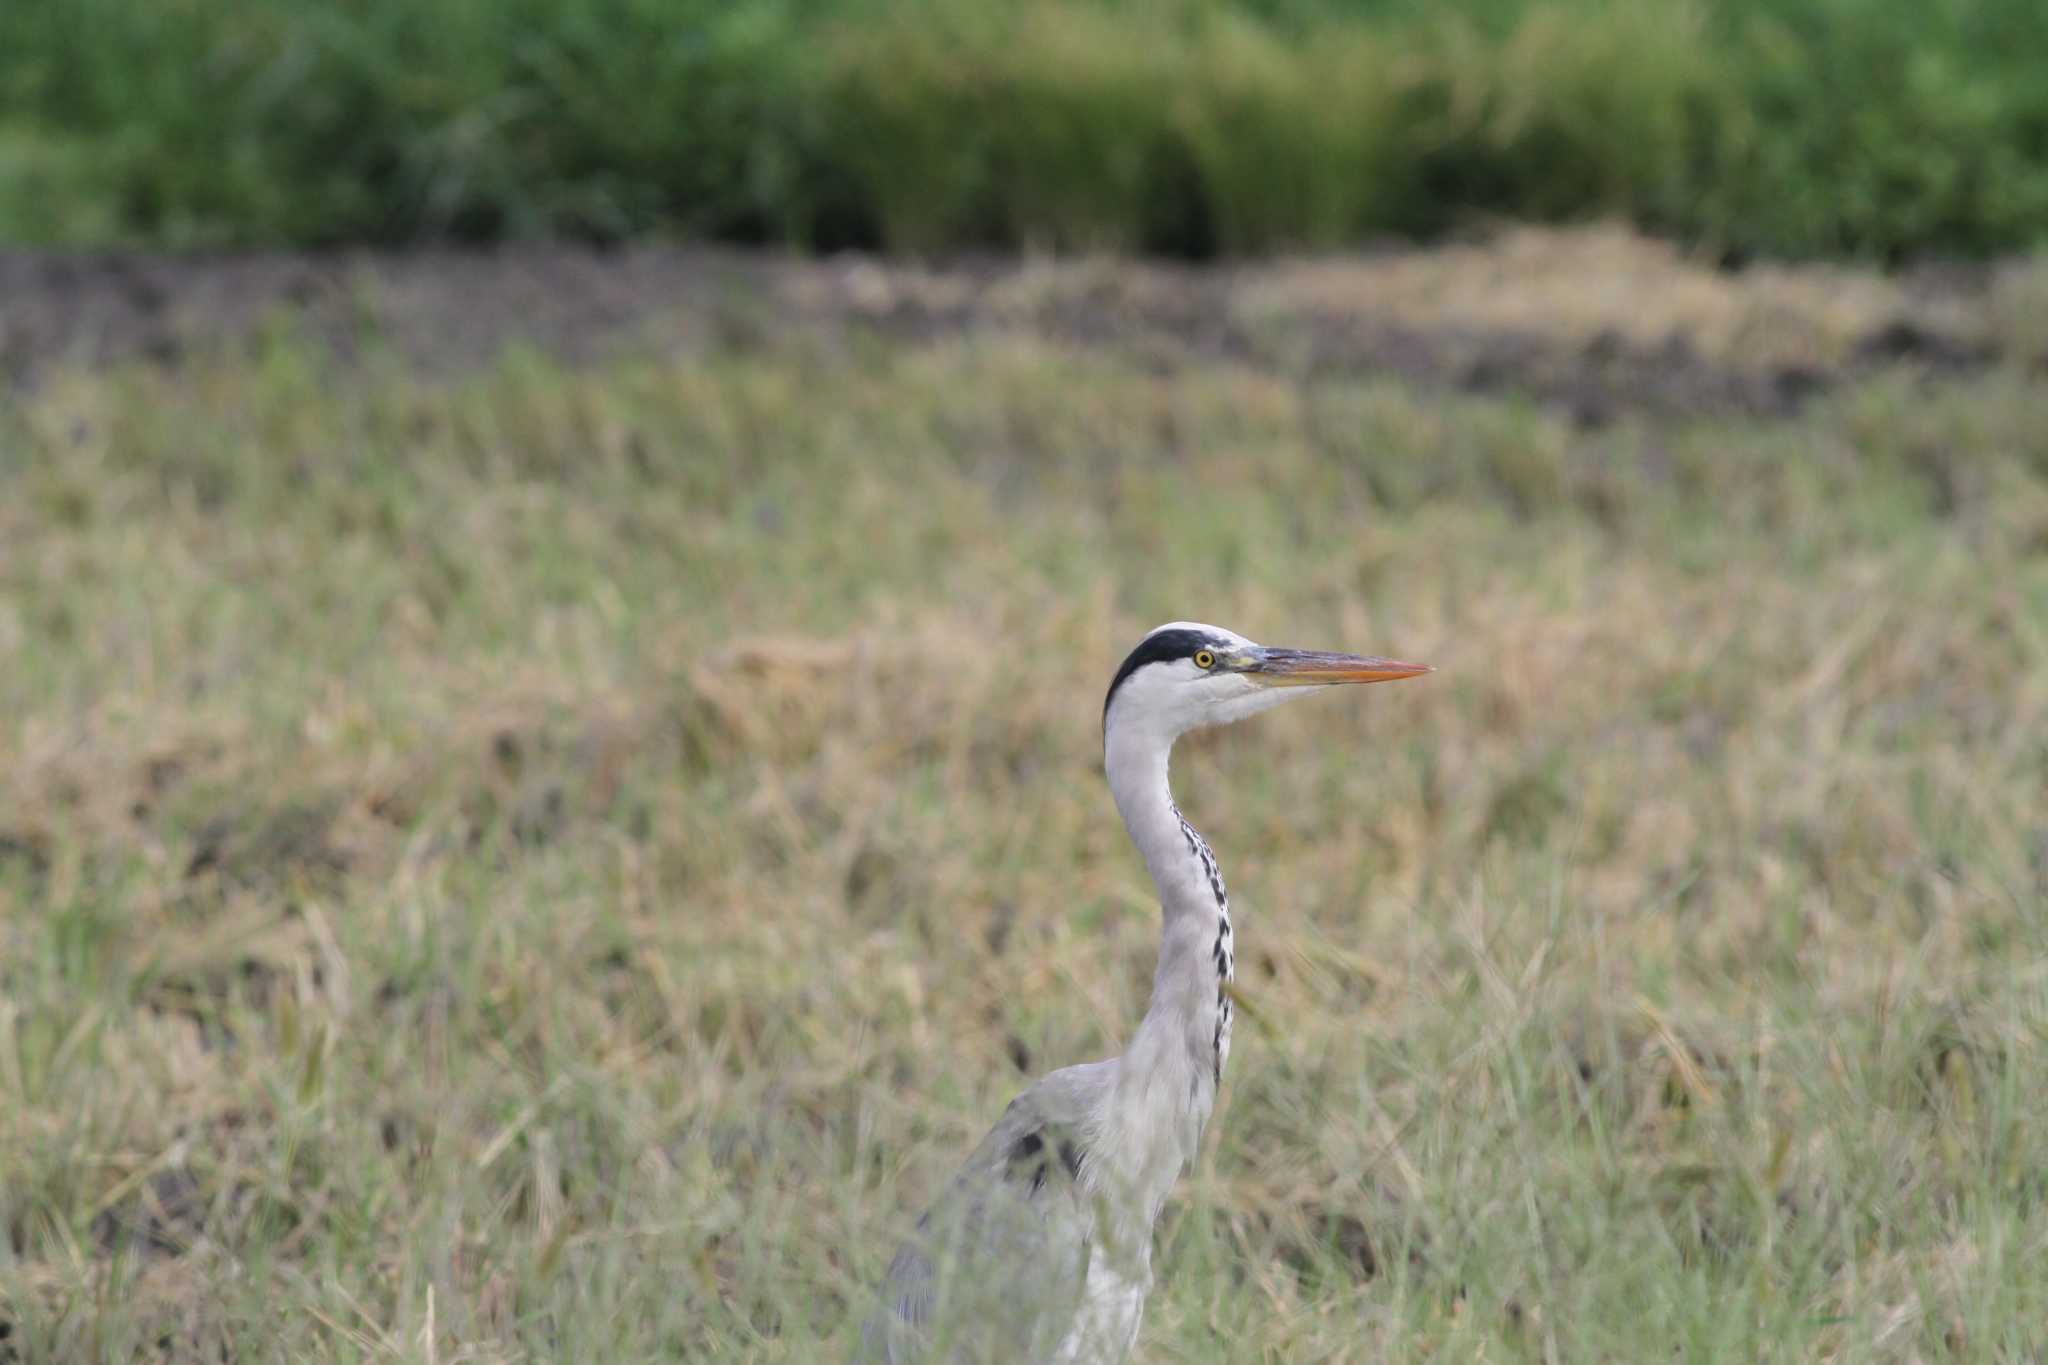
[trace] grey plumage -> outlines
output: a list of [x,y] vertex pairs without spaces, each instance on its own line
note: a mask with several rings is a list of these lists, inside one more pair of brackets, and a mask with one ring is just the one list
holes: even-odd
[[1089,1116],[1106,1088],[1114,1062],[1097,1062],[1053,1072],[1015,1098],[898,1251],[887,1275],[888,1305],[867,1322],[860,1360],[899,1365],[931,1357],[962,1361],[1052,1360],[1081,1300],[1091,1248],[1092,1198],[1082,1180],[1090,1136]]

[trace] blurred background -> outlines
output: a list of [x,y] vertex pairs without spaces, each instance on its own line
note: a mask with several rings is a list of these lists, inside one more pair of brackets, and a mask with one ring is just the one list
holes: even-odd
[[362,0],[239,5],[81,0],[8,5],[0,32],[0,231],[17,240],[76,245],[286,246],[550,237],[620,241],[653,232],[828,249],[1109,248],[1198,257],[1440,232],[1478,213],[1546,220],[1609,212],[1731,255],[1852,253],[1867,259],[2012,250],[2036,243],[2048,208],[2048,89],[2038,77],[2048,15],[2028,0],[1732,0],[1634,5],[1601,0],[1146,0],[984,4],[966,0]]
[[841,1354],[896,1241],[1013,1093],[1045,1070],[1118,1051],[1150,988],[1158,908],[1100,781],[1100,702],[1116,663],[1152,624],[1201,618],[1270,642],[1426,659],[1440,672],[1185,741],[1174,782],[1232,885],[1245,1009],[1216,1121],[1160,1227],[1140,1360],[2025,1360],[2048,1345],[2048,489],[2048,8],[2022,0],[965,2],[961,0],[13,1],[0,19],[0,1360],[815,1360]]

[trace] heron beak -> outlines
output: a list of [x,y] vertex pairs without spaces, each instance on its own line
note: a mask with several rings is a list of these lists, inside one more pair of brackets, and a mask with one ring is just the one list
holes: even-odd
[[1430,666],[1383,658],[1317,651],[1269,648],[1260,654],[1245,672],[1254,682],[1267,686],[1321,686],[1354,683],[1374,683],[1415,677],[1435,671]]

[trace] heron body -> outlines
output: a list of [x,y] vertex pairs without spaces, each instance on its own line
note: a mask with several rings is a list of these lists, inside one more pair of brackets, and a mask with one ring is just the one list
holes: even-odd
[[931,1362],[1043,1362],[1047,1365],[1103,1365],[1124,1360],[1135,1341],[1151,1280],[1152,1227],[1174,1184],[1194,1156],[1213,1108],[1230,1048],[1234,933],[1223,876],[1208,844],[1179,811],[1167,782],[1173,741],[1190,729],[1235,721],[1328,686],[1408,678],[1429,670],[1396,661],[1265,647],[1219,627],[1176,621],[1148,633],[1116,673],[1104,705],[1104,765],[1114,803],[1156,886],[1162,907],[1161,944],[1149,1006],[1121,1056],[1052,1071],[1014,1099],[899,1250],[888,1271],[884,1303],[866,1323],[858,1360],[900,1365]]

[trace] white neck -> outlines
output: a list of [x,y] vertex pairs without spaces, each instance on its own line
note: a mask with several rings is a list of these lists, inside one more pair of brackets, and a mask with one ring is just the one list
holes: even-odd
[[1174,737],[1131,724],[1111,729],[1105,743],[1105,769],[1113,800],[1158,889],[1169,934],[1177,922],[1190,916],[1213,926],[1217,903],[1198,856],[1189,847],[1168,781],[1169,756]]
[[1114,801],[1158,889],[1163,911],[1162,939],[1150,1004],[1122,1059],[1112,1116],[1135,1161],[1128,1174],[1151,1217],[1194,1152],[1212,1108],[1229,1045],[1230,1007],[1221,985],[1230,979],[1235,951],[1223,883],[1205,844],[1180,815],[1168,784],[1168,761],[1175,734],[1133,718],[1120,724],[1113,718],[1105,740],[1105,768]]

